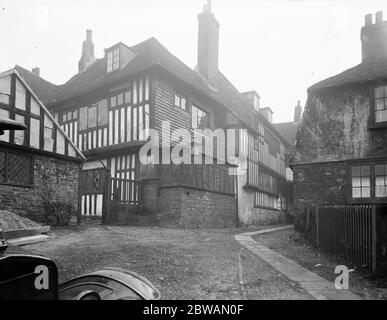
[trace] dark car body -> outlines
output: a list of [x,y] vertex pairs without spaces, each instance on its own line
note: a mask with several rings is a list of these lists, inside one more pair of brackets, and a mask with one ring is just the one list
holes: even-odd
[[105,268],[92,273],[83,275],[72,279],[62,284],[58,284],[58,270],[56,265],[51,259],[41,256],[32,253],[19,247],[8,245],[0,239],[0,300],[111,300],[157,300],[161,299],[160,293],[154,285],[145,278],[134,272],[118,268]]

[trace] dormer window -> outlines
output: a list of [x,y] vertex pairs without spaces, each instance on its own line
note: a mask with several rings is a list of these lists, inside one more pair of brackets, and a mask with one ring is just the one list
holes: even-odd
[[114,48],[116,49],[113,49],[107,53],[107,72],[110,72],[115,70],[119,68],[119,48]]

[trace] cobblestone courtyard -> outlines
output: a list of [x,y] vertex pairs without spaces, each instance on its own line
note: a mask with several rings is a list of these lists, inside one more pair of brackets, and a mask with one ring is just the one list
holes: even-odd
[[71,277],[96,270],[108,266],[112,266],[126,268],[142,274],[158,287],[161,292],[163,299],[313,299],[304,290],[238,244],[234,239],[234,235],[244,231],[240,229],[212,230],[189,230],[167,229],[152,227],[121,227],[84,226],[78,227],[53,228],[50,240],[43,243],[27,246],[28,249],[52,258],[58,265],[61,282]]

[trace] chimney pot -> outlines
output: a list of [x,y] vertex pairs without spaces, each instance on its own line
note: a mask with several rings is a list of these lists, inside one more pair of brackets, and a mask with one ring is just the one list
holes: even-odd
[[40,68],[38,67],[36,67],[32,69],[32,72],[38,76],[40,76]]
[[373,25],[372,24],[373,17],[372,14],[367,14],[365,17],[365,26]]
[[301,103],[298,99],[297,104],[294,109],[294,123],[299,123],[301,121],[302,113],[302,108],[300,103]]
[[79,73],[80,73],[87,69],[96,59],[94,55],[94,45],[92,41],[92,30],[88,29],[86,31],[86,38],[83,42],[82,49],[82,53],[81,58],[78,63],[78,69]]
[[92,41],[92,30],[88,29],[86,31],[86,40],[88,41]]
[[371,18],[367,18],[368,14],[366,17],[366,24],[361,30],[361,38],[362,58],[362,62],[367,62],[387,58],[387,42],[386,38],[387,30],[387,21],[383,21],[383,11],[378,11],[375,15],[375,22],[373,25],[370,21]]
[[383,22],[383,11],[378,11],[377,13],[376,11],[375,18],[375,23],[378,24]]
[[218,70],[218,56],[219,34],[219,24],[214,15],[211,11],[211,1],[209,0],[204,7],[203,12],[198,15],[199,24],[198,29],[198,70],[206,79],[210,81],[216,77]]

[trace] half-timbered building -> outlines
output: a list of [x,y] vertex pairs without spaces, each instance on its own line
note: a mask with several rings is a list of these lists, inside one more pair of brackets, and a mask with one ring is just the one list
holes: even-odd
[[[27,74],[29,82],[46,89],[50,85],[36,75],[17,66],[13,69],[0,74],[0,118],[5,119],[12,119],[24,124],[27,129],[14,131],[5,131],[0,137],[0,208],[19,214],[40,222],[54,224],[69,222],[72,216],[76,216],[78,204],[78,181],[80,166],[84,157],[75,145],[67,136],[47,109],[29,85],[23,75]],[[39,91],[42,96],[43,91]]]
[[[134,46],[128,46],[120,42],[106,49],[103,58],[95,58],[91,29],[87,32],[78,66],[80,71],[64,84],[56,87],[53,95],[47,95],[44,101],[65,132],[88,160],[83,166],[80,187],[80,211],[83,216],[104,216],[104,212],[109,212],[108,223],[143,223],[192,227],[234,227],[241,224],[270,223],[282,220],[286,204],[284,200],[285,158],[286,141],[278,133],[257,103],[256,95],[249,93],[241,94],[218,69],[219,24],[211,10],[210,1],[199,15],[198,56],[197,66],[194,70],[185,65],[153,37]],[[231,175],[229,169],[239,165],[234,163],[220,162],[215,158],[212,164],[180,164],[168,163],[144,165],[139,159],[139,149],[149,141],[150,129],[155,129],[162,137],[163,121],[168,121],[170,131],[185,129],[192,133],[194,129],[246,129],[236,137],[235,155],[247,160],[247,168],[238,175]],[[97,186],[91,182],[99,180]],[[108,172],[107,177],[101,172]]]

